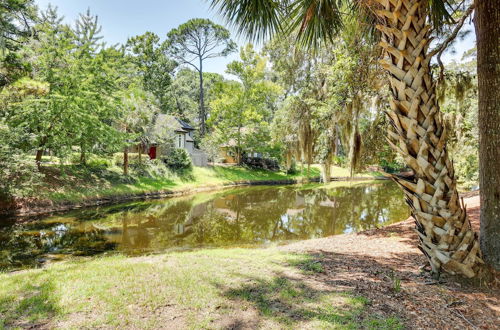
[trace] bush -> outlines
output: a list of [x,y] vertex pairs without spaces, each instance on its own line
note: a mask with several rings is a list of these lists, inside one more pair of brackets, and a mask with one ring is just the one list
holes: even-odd
[[460,152],[453,153],[453,159],[455,167],[457,178],[462,188],[469,189],[478,186],[479,180],[479,165],[478,152],[477,147],[465,145],[460,149]]
[[[89,153],[87,154],[86,155],[86,165],[90,166],[91,167],[102,167],[106,168],[112,166],[113,164],[113,159],[110,157],[101,156],[94,154]],[[81,154],[78,152],[73,152],[69,158],[70,163],[73,164],[80,164],[80,160]]]
[[[113,163],[118,166],[123,166],[123,152],[119,153],[115,153],[113,156]],[[139,154],[137,153],[128,153],[128,157],[129,163],[130,165],[135,164],[139,164]],[[141,160],[142,162],[146,161],[150,159],[148,155],[143,153],[141,156]]]
[[170,150],[168,154],[162,157],[163,162],[167,165],[168,168],[175,170],[186,170],[192,168],[192,162],[191,158],[189,154],[185,149],[180,149],[176,148],[171,150]]
[[167,177],[171,174],[163,161],[159,159],[155,159],[151,160],[148,158],[137,164],[131,165],[131,167],[138,176],[145,177],[155,178],[156,177]]
[[286,169],[286,174],[290,175],[294,175],[299,173],[299,170],[297,169],[297,165],[295,160],[293,160],[291,164],[290,168]]
[[343,155],[336,155],[334,156],[333,157],[333,162],[334,164],[344,168],[349,166],[349,162],[347,157]]
[[7,199],[11,197],[24,197],[32,195],[37,189],[41,183],[43,176],[38,170],[33,159],[16,148],[10,145],[11,142],[21,140],[22,136],[18,136],[2,122],[0,117],[0,199]]
[[278,161],[269,158],[249,157],[243,157],[243,164],[251,168],[262,169],[273,171],[277,171],[279,170],[279,166]]
[[19,150],[12,149],[2,144],[0,147],[0,198],[19,197],[25,197],[33,195],[33,194],[40,185],[43,175],[38,170],[33,160],[22,155]]
[[379,164],[386,173],[395,173],[400,172],[405,169],[406,165],[396,160],[394,161],[389,161],[385,159],[382,159]]

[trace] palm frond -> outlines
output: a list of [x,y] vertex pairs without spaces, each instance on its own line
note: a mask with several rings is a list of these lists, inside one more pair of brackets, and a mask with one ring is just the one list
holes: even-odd
[[341,9],[343,5],[343,0],[295,0],[289,6],[289,20],[286,28],[286,32],[290,33],[296,30],[299,43],[305,46],[317,49],[323,42],[332,42],[335,36],[342,27]]
[[253,41],[263,41],[282,29],[282,24],[286,10],[286,2],[278,0],[212,0],[210,8],[216,10],[230,25],[236,29],[238,35],[243,35]]
[[450,23],[454,21],[451,15],[446,6],[449,2],[446,0],[428,0],[429,12],[429,17],[432,24],[434,28],[438,33],[442,31],[443,24]]

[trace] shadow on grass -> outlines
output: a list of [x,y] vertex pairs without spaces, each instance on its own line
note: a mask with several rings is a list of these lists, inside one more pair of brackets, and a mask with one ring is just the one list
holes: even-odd
[[[402,329],[403,325],[400,319],[401,315],[395,310],[377,310],[372,308],[372,301],[362,292],[356,289],[362,280],[355,276],[350,280],[332,280],[332,273],[327,276],[325,266],[329,261],[330,256],[305,255],[305,258],[293,259],[287,262],[287,266],[293,269],[292,273],[275,272],[271,276],[263,278],[247,275],[241,272],[231,274],[245,284],[234,287],[224,287],[219,284],[215,284],[222,296],[234,302],[237,308],[231,312],[231,324],[225,324],[223,328],[234,328],[261,327],[274,326],[289,328],[341,328],[356,329],[360,328],[377,329]],[[249,309],[255,311],[258,317],[248,320],[248,317],[239,311]]]
[[54,294],[54,286],[53,282],[49,280],[40,285],[29,284],[25,284],[21,287],[13,290],[9,290],[9,294],[0,292],[0,328],[37,328],[42,327],[58,312],[57,299]]
[[288,277],[282,274],[278,274],[269,280],[254,278],[247,278],[251,283],[237,288],[224,290],[223,295],[231,300],[250,303],[262,317],[271,319],[281,324],[292,327],[304,322],[315,321],[317,326],[328,324],[333,325],[352,326],[356,325],[356,318],[362,311],[367,302],[365,298],[352,295],[347,292],[324,290],[318,290],[310,286],[303,281]]

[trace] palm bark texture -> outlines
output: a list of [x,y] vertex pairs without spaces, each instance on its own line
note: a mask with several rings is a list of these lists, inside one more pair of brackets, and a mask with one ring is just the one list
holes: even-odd
[[429,260],[434,273],[439,274],[441,270],[470,277],[476,276],[482,262],[480,248],[476,233],[472,229],[464,205],[460,203],[453,166],[446,149],[446,132],[437,103],[435,84],[430,71],[430,57],[427,51],[431,40],[429,36],[432,27],[428,24],[428,7],[425,0],[375,0],[380,7],[375,12],[380,21],[376,28],[382,32],[382,40],[380,44],[384,51],[380,63],[389,74],[391,90],[390,108],[387,113],[391,123],[388,140],[392,147],[397,150],[414,172],[414,177],[393,176],[394,180],[403,188],[409,206],[416,221],[416,231],[420,240],[419,247]]
[[[392,127],[388,134],[389,143],[398,151],[416,174],[412,177],[395,176],[394,180],[403,188],[415,219],[420,242],[419,247],[429,260],[433,271],[438,276],[442,270],[450,273],[473,277],[477,275],[483,262],[476,232],[472,230],[465,208],[458,195],[454,170],[446,148],[446,133],[438,107],[434,80],[430,71],[430,61],[432,57],[428,52],[431,31],[430,19],[436,27],[446,12],[444,0],[359,0],[374,13],[378,21],[376,26],[382,35],[383,58],[379,61],[388,73],[392,92],[388,114]],[[341,27],[340,6],[343,2],[334,0],[298,0],[290,2],[277,0],[212,0],[212,6],[231,22],[239,25],[238,32],[244,32],[258,40],[274,33],[284,31],[281,21],[286,23],[285,30],[298,30],[301,43],[307,46],[318,47],[319,40],[332,41],[335,34]],[[345,1],[351,5],[355,1]]]

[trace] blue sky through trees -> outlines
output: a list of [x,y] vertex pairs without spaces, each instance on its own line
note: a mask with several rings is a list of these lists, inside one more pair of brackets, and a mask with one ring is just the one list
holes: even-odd
[[[98,15],[104,39],[108,44],[123,43],[130,37],[149,31],[156,33],[164,40],[167,33],[170,29],[174,28],[192,18],[208,18],[221,25],[225,25],[223,20],[214,12],[209,10],[209,2],[204,0],[70,0],[35,0],[41,9],[45,9],[49,3],[58,7],[60,14],[64,16],[67,23],[73,23],[81,12],[85,12],[90,7],[92,14]],[[456,42],[454,46],[456,53],[449,52],[442,57],[446,64],[453,59],[460,60],[464,52],[474,46],[475,40],[472,23],[464,27],[472,31],[465,40]],[[204,65],[206,72],[213,72],[228,75],[224,73],[227,63],[239,57],[237,52],[225,58],[208,59]],[[245,38],[238,38],[233,34],[233,39],[241,46],[246,43]]]

